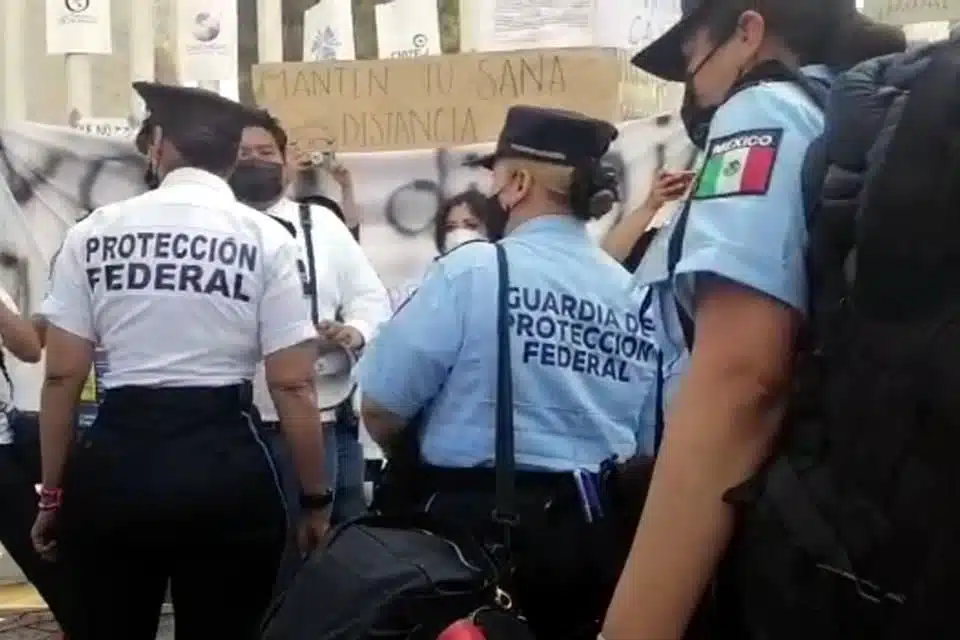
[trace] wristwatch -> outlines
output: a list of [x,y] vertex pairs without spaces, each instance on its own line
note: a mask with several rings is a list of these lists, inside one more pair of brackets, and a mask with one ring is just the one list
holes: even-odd
[[300,507],[305,510],[312,511],[322,511],[332,504],[334,497],[333,491],[329,489],[319,494],[309,494],[301,493],[299,499]]

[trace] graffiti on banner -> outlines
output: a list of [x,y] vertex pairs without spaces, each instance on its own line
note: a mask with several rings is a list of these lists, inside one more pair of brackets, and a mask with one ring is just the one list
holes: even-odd
[[[18,124],[0,131],[0,252],[7,257],[0,262],[0,281],[27,313],[35,311],[47,287],[49,265],[69,226],[92,209],[142,192],[145,162],[129,141],[99,137],[64,128],[32,124]],[[472,187],[487,189],[487,172],[462,166],[465,160],[490,150],[491,145],[476,145],[472,147],[400,152],[341,154],[337,156],[352,172],[362,222],[362,245],[395,301],[401,299],[420,278],[436,254],[431,232],[434,215],[442,201]],[[619,173],[624,204],[590,226],[595,237],[600,237],[627,211],[633,210],[647,195],[652,177],[659,168],[677,169],[692,166],[695,156],[678,118],[664,116],[623,123],[620,136],[607,159]],[[16,392],[39,397],[39,371],[34,365],[11,365],[29,370],[30,381],[16,384]],[[26,402],[27,408],[36,403],[35,398]]]

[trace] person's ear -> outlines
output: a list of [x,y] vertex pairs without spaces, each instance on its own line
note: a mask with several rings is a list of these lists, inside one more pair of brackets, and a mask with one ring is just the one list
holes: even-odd
[[514,206],[526,197],[529,193],[532,187],[532,177],[529,171],[525,170],[517,170],[511,177],[512,190],[514,194]]
[[148,162],[153,168],[155,172],[159,171],[161,166],[163,151],[163,134],[161,126],[156,126],[152,129],[151,136],[151,141],[147,149],[147,158]]
[[745,52],[749,56],[753,56],[760,48],[766,36],[766,28],[765,21],[762,15],[756,11],[750,10],[743,12],[739,17],[736,33],[734,37],[737,43]]

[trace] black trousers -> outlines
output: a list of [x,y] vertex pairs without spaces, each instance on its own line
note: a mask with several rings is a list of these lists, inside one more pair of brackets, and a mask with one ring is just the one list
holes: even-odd
[[30,531],[36,517],[38,500],[35,485],[39,480],[39,469],[18,454],[19,447],[4,444],[0,449],[0,543],[46,602],[61,628],[69,633],[73,625],[74,609],[78,601],[77,594],[70,592],[64,562],[49,562],[41,558],[34,550],[30,537]]
[[154,640],[166,586],[170,582],[177,640],[200,640],[214,637],[235,640],[255,640],[271,594],[286,536],[285,504],[278,471],[250,406],[248,385],[225,388],[151,389],[123,388],[107,392],[94,425],[83,436],[72,453],[65,475],[59,544],[71,574],[71,588],[85,595],[84,611],[70,640]]
[[[526,617],[535,637],[556,640],[595,640],[620,573],[619,553],[616,547],[612,521],[603,518],[590,524],[586,520],[570,474],[518,474],[519,522],[511,537],[515,575],[506,587],[515,604]],[[489,547],[497,547],[504,542],[502,527],[491,520],[494,504],[492,471],[464,470],[470,479],[455,473],[432,474],[425,480],[426,492],[424,508],[433,515],[466,525]],[[488,481],[476,478],[487,475]]]

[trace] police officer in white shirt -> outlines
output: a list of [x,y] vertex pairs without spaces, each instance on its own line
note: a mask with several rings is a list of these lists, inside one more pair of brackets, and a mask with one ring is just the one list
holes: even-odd
[[[313,298],[315,320],[324,340],[356,352],[370,341],[379,325],[389,318],[391,310],[388,294],[362,249],[340,219],[331,211],[317,205],[305,205],[285,198],[292,172],[287,157],[287,136],[278,121],[265,111],[258,111],[243,132],[238,163],[230,182],[238,199],[274,218],[295,235],[302,250],[303,268],[311,285],[308,292]],[[333,474],[335,495],[332,518],[335,523],[362,513],[366,508],[363,487],[363,450],[358,437],[358,420],[349,399],[336,406],[322,406],[327,438],[327,470]],[[263,419],[268,425],[276,422],[278,415],[259,375],[255,385],[255,400]],[[353,207],[351,194],[347,194],[347,207]]]
[[[255,640],[286,541],[287,505],[253,405],[251,384],[258,362],[265,359],[266,379],[293,452],[301,486],[299,534],[304,549],[313,548],[325,532],[332,495],[324,482],[322,427],[314,399],[313,374],[316,335],[298,271],[296,243],[274,222],[236,201],[226,181],[233,169],[247,111],[238,104],[206,91],[149,83],[135,83],[155,122],[150,158],[162,183],[155,191],[97,210],[70,229],[56,260],[42,314],[48,323],[46,369],[40,415],[43,467],[40,512],[33,530],[34,545],[45,556],[62,555],[71,571],[73,592],[84,595],[84,608],[72,640],[153,640],[166,585],[170,581],[179,637]],[[103,349],[107,363],[102,381],[106,391],[94,424],[70,448],[77,397],[93,361],[94,344]]]

